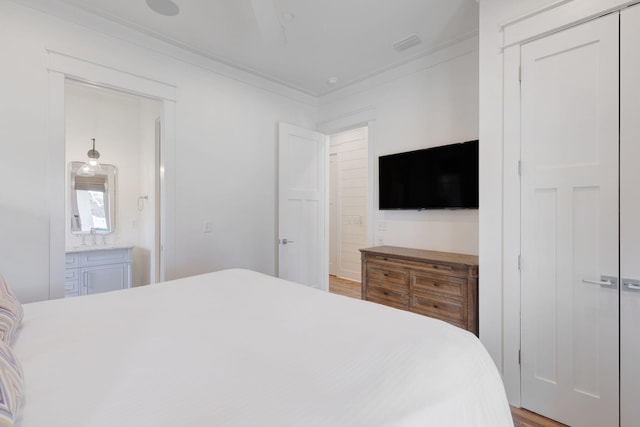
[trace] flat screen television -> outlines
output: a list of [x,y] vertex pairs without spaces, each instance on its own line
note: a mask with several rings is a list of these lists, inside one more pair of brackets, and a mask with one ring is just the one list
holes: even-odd
[[466,209],[477,209],[479,197],[478,177],[479,175],[478,140],[383,156],[379,156],[379,210]]

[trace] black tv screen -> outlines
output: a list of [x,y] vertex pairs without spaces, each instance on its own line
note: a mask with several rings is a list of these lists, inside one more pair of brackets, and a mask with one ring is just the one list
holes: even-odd
[[379,210],[463,209],[477,209],[479,197],[478,177],[479,175],[478,140],[383,156],[379,156]]

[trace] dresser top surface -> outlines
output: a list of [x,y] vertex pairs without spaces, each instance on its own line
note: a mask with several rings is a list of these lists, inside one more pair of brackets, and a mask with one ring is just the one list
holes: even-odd
[[453,253],[410,248],[390,246],[378,246],[359,250],[363,253],[387,256],[393,256],[407,258],[421,261],[426,260],[462,264],[470,266],[478,266],[478,256],[473,255]]

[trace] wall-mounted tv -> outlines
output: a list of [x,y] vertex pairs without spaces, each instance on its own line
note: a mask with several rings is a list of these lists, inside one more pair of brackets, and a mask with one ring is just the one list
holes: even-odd
[[379,156],[379,210],[465,209],[477,209],[479,197],[478,177],[479,175],[478,140],[383,156]]

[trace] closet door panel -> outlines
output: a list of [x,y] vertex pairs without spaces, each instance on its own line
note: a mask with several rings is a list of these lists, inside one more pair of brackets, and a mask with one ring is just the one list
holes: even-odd
[[621,209],[620,213],[621,229],[621,271],[622,283],[620,304],[621,352],[620,358],[621,368],[621,427],[637,426],[640,419],[640,52],[640,5],[623,10],[621,17],[621,56],[620,60],[621,92],[621,139],[620,143],[621,185]]
[[522,80],[521,87],[521,248],[522,406],[572,426],[597,427],[618,425],[618,345],[618,275],[619,269],[618,188],[618,120],[618,77],[619,15],[612,14],[523,45],[521,51]]

